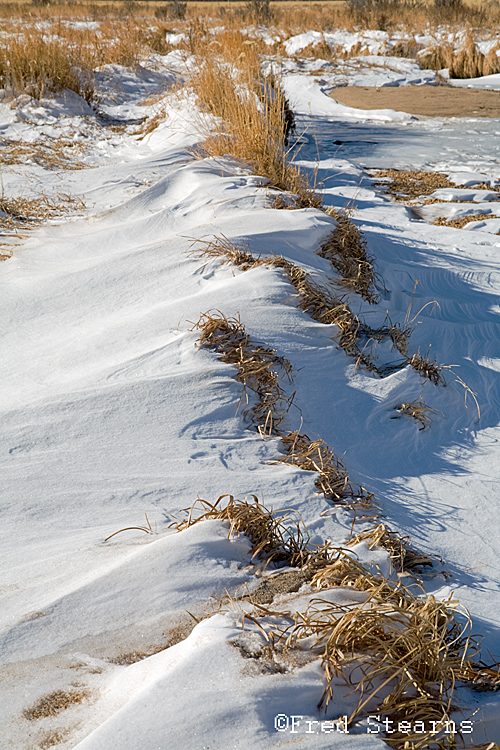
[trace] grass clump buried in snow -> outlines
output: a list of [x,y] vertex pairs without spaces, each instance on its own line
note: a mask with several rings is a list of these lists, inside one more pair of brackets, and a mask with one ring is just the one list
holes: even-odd
[[341,282],[347,289],[357,292],[367,301],[373,303],[377,301],[378,297],[373,290],[375,279],[373,260],[369,255],[366,241],[361,231],[357,228],[348,212],[329,209],[327,213],[335,218],[337,225],[330,235],[322,245],[318,253],[322,257],[327,258],[341,275]]
[[253,502],[241,501],[228,494],[223,494],[213,504],[200,498],[190,507],[187,519],[176,524],[175,528],[179,531],[201,521],[212,519],[226,521],[230,524],[229,537],[241,532],[249,537],[252,544],[251,553],[252,560],[258,557],[265,558],[266,563],[284,563],[294,567],[303,565],[307,558],[308,535],[298,513],[291,522],[292,511],[284,511],[280,513],[274,513],[261,504],[256,495],[251,495]]
[[64,194],[58,194],[57,201],[44,196],[40,198],[8,197],[1,193],[0,198],[0,229],[14,235],[20,229],[27,229],[32,228],[49,219],[60,216],[65,213],[64,206],[72,205],[80,208],[84,208],[83,200]]
[[480,214],[459,217],[454,219],[447,219],[443,217],[438,217],[434,222],[435,225],[440,226],[444,226],[456,228],[462,228],[471,222],[488,220],[493,218],[497,218],[496,214],[492,214],[478,213]]
[[[445,188],[458,189],[465,189],[466,185],[457,185],[451,182],[446,174],[438,172],[434,172],[388,169],[372,173],[376,181],[385,186],[388,193],[390,193],[396,201],[407,202],[430,195],[436,190]],[[498,189],[485,183],[474,184],[474,190],[485,189],[493,192]]]
[[[243,384],[246,403],[248,408],[244,410],[244,416],[248,416],[263,436],[275,434],[279,434],[279,428],[290,406],[293,397],[287,397],[280,384],[279,369],[291,381],[291,363],[277,354],[276,350],[252,342],[238,318],[227,318],[217,311],[204,313],[194,327],[202,332],[198,340],[200,347],[207,347],[216,350],[221,360],[235,366],[238,370],[236,379]],[[249,390],[257,396],[257,402],[250,406]]]
[[[380,524],[375,527],[356,534],[347,544],[347,546],[352,546],[366,540],[369,540],[369,549],[373,549],[380,546],[389,552],[391,563],[394,569],[399,572],[416,572],[420,574],[423,567],[433,567],[433,558],[443,562],[441,558],[435,555],[429,556],[421,553],[411,547],[409,537],[404,537],[399,533],[390,531],[385,524]],[[441,571],[442,576],[449,577],[449,574]]]
[[420,398],[411,402],[406,402],[402,403],[396,407],[396,411],[401,415],[406,415],[416,420],[421,425],[419,429],[422,430],[430,426],[431,422],[430,415],[438,413],[438,410],[432,408],[425,404],[422,395]]
[[78,704],[89,697],[90,693],[86,690],[81,689],[69,691],[57,690],[44,696],[29,708],[24,711],[24,717],[30,721],[34,721],[43,718],[50,717],[54,717],[74,704]]
[[329,289],[316,283],[304,269],[295,265],[282,256],[273,256],[269,258],[254,257],[247,245],[239,246],[223,237],[209,241],[203,242],[203,248],[196,253],[210,259],[220,258],[223,263],[231,263],[246,271],[252,268],[264,265],[270,268],[278,268],[283,271],[287,279],[296,289],[299,299],[298,306],[315,321],[328,325],[337,325],[339,332],[336,341],[346,354],[354,358],[357,366],[362,365],[369,371],[384,374],[385,368],[379,369],[367,349],[370,343],[390,339],[394,348],[406,358],[398,367],[408,363],[407,348],[411,330],[408,326],[391,325],[372,328],[363,323],[351,310],[345,299],[337,296]]
[[311,440],[307,435],[295,431],[281,437],[286,452],[284,457],[276,459],[276,463],[282,463],[299,467],[304,470],[317,472],[318,476],[315,482],[316,489],[335,503],[341,503],[352,507],[373,508],[374,495],[366,491],[364,487],[350,482],[347,470],[343,462],[322,439]]

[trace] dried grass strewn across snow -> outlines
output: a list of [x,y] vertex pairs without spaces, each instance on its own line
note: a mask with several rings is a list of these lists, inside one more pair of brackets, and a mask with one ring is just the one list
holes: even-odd
[[[242,610],[242,628],[246,619],[256,624],[276,660],[292,648],[311,649],[320,655],[326,678],[326,686],[318,707],[328,707],[340,677],[347,683],[360,698],[347,720],[347,729],[368,712],[373,715],[379,712],[401,729],[391,731],[385,740],[389,746],[401,750],[424,750],[446,740],[456,682],[467,683],[478,689],[495,691],[500,683],[500,674],[476,661],[479,646],[472,635],[470,618],[450,596],[445,601],[438,601],[414,584],[393,583],[357,560],[346,549],[336,548],[327,542],[322,545],[312,545],[303,523],[290,512],[275,514],[260,503],[256,496],[242,502],[229,495],[222,495],[214,504],[199,498],[189,510],[189,517],[175,526],[179,531],[206,520],[219,519],[229,523],[229,535],[241,533],[248,535],[252,545],[252,559],[261,562],[258,572],[272,563],[291,566],[300,570],[302,584],[309,583],[309,603],[304,610],[295,611],[293,596],[289,595],[284,605],[273,606],[273,598],[263,603],[251,595],[240,598],[251,603],[254,608]],[[419,567],[433,563],[429,558],[410,551],[408,544],[382,526],[353,538],[351,546],[365,539],[390,547],[399,566]],[[367,594],[363,604],[339,605],[327,597],[332,591],[346,589]],[[230,600],[233,608],[239,603],[237,597]],[[284,613],[289,623],[283,626]]]

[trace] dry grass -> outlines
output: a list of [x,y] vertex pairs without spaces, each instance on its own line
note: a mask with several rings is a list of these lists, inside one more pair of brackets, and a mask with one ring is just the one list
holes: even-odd
[[218,118],[219,126],[217,131],[211,118],[202,127],[206,135],[201,151],[202,155],[217,156],[230,154],[247,162],[257,174],[267,178],[270,187],[292,193],[295,198],[296,207],[321,207],[322,201],[311,188],[306,177],[292,164],[288,162],[286,142],[290,124],[289,108],[278,81],[273,78],[263,79],[260,74],[259,58],[253,44],[240,33],[227,33],[213,41],[211,47],[204,46],[201,56],[198,42],[194,44],[194,50],[200,55],[200,64],[194,69],[190,83],[196,93],[201,108]]
[[0,262],[7,260],[13,255],[13,250],[12,250],[6,245],[2,243],[0,243]]
[[30,161],[44,168],[52,170],[67,169],[77,170],[84,168],[84,164],[75,156],[75,151],[79,152],[83,151],[83,146],[79,143],[61,137],[57,139],[46,138],[35,143],[26,143],[4,139],[0,139],[0,165],[6,165],[23,164]]
[[373,258],[369,256],[367,244],[362,232],[358,229],[347,211],[330,210],[326,212],[335,218],[337,223],[335,228],[320,248],[318,254],[330,261],[334,267],[341,275],[341,283],[348,289],[358,293],[369,302],[374,303],[378,300],[378,295],[374,293],[375,275],[373,265]]
[[50,216],[53,205],[46,197],[38,199],[31,199],[20,197],[14,197],[8,198],[3,195],[0,198],[0,211],[3,215],[0,214],[0,228],[4,230],[11,230],[21,226],[25,228],[38,224]]
[[[198,340],[200,346],[211,348],[217,352],[221,360],[235,366],[237,371],[236,379],[243,384],[246,406],[243,415],[249,417],[262,436],[266,436],[280,434],[280,427],[294,397],[287,397],[280,384],[280,371],[291,381],[292,368],[289,361],[278,355],[275,350],[252,342],[240,321],[235,318],[228,318],[216,311],[203,314],[194,327],[202,332]],[[250,406],[249,392],[256,394],[257,402]]]
[[26,29],[21,33],[0,40],[0,86],[10,88],[14,94],[25,93],[37,99],[41,98],[48,92],[54,92],[64,89],[70,89],[85,99],[88,103],[92,103],[96,93],[91,58],[85,48],[71,49],[64,40],[48,38],[43,32],[35,28]]
[[429,356],[422,357],[419,350],[418,352],[407,359],[406,364],[408,364],[418,373],[436,385],[445,385],[445,381],[441,373],[444,368],[444,365],[438,365],[436,360],[431,360]]
[[45,197],[34,199],[19,197],[6,197],[3,193],[0,197],[0,228],[9,234],[16,234],[19,229],[30,229],[40,225],[43,221],[63,215],[69,206],[84,208],[83,202],[79,199],[63,194],[58,195],[57,200]]
[[[450,599],[438,603],[432,596],[417,596],[399,584],[391,584],[366,575],[366,582],[370,600],[362,606],[341,606],[319,599],[312,602],[304,614],[297,613],[295,624],[287,636],[286,643],[291,646],[312,635],[322,650],[322,658],[327,684],[319,704],[326,707],[333,696],[333,681],[341,676],[359,696],[358,704],[348,719],[348,727],[358,717],[362,717],[366,705],[372,712],[374,703],[386,718],[398,721],[447,721],[452,706],[451,701],[456,680],[464,676],[464,665],[471,665],[469,654],[476,645],[466,635],[470,622],[461,627],[456,618],[456,603]],[[385,740],[394,747],[426,748],[437,737],[430,732],[410,734],[396,732]]]
[[357,366],[361,365],[370,371],[385,373],[379,369],[367,350],[370,342],[379,341],[389,338],[396,349],[406,357],[407,351],[407,344],[411,331],[408,327],[401,327],[397,325],[384,326],[374,329],[361,322],[351,310],[344,298],[335,296],[331,290],[317,284],[305,270],[295,265],[282,256],[274,256],[270,258],[254,257],[249,247],[236,245],[223,236],[203,243],[203,248],[196,253],[210,259],[221,259],[223,263],[230,263],[245,271],[264,265],[270,268],[280,268],[297,291],[299,298],[298,306],[315,321],[328,325],[336,325],[340,331],[336,341],[347,355],[354,358]]
[[138,530],[144,532],[148,534],[152,534],[154,533],[149,520],[147,514],[145,514],[146,521],[146,525],[142,526],[138,526],[126,527],[115,532],[110,535],[104,539],[104,543],[110,539],[116,535],[129,530]]
[[[348,727],[368,713],[380,712],[394,722],[409,721],[415,733],[396,732],[385,738],[388,745],[403,750],[420,750],[435,746],[444,733],[426,732],[430,721],[445,722],[449,720],[455,686],[458,681],[480,691],[496,691],[500,685],[500,671],[497,664],[489,667],[473,659],[478,650],[476,641],[470,634],[470,619],[466,611],[460,611],[452,597],[439,602],[414,584],[411,590],[400,583],[393,583],[358,561],[346,550],[327,543],[319,546],[312,545],[300,517],[288,510],[276,513],[262,506],[254,494],[249,501],[239,501],[230,495],[223,495],[213,504],[199,498],[189,510],[187,519],[176,524],[179,531],[204,520],[217,519],[229,523],[229,535],[244,533],[250,538],[252,560],[262,559],[257,573],[270,564],[292,566],[297,570],[277,574],[282,577],[292,573],[292,580],[273,586],[273,578],[266,580],[265,591],[224,598],[233,610],[240,598],[253,604],[255,614],[242,611],[242,627],[247,619],[256,624],[266,641],[265,652],[255,644],[242,643],[245,658],[264,657],[274,663],[277,657],[297,648],[320,655],[325,672],[326,685],[318,707],[326,706],[334,697],[339,677],[359,696],[357,706],[348,718]],[[380,525],[355,536],[348,545],[369,539],[371,548],[378,545],[388,550],[396,569],[413,571],[432,564],[432,560],[412,550],[407,540]],[[296,591],[305,582],[319,591],[305,612],[288,612],[292,623],[287,627],[272,621],[276,615],[282,623],[283,611],[274,611],[268,607],[276,594]],[[322,591],[345,587],[368,594],[364,604],[339,605],[321,598]],[[414,725],[423,721],[424,730]],[[265,618],[261,627],[259,615]]]
[[37,745],[43,750],[62,744],[67,738],[69,734],[69,730],[61,730],[57,729],[55,730],[51,730],[43,733]]
[[175,528],[180,531],[202,521],[213,519],[229,522],[229,537],[241,532],[249,537],[252,544],[251,559],[263,558],[266,566],[270,563],[285,564],[295,567],[305,565],[309,558],[308,550],[309,536],[298,514],[289,510],[276,513],[262,505],[254,494],[249,496],[254,502],[241,501],[228,494],[223,494],[213,504],[200,498],[188,509],[189,513],[188,518],[175,524]]
[[287,359],[279,356],[275,350],[252,343],[239,319],[225,317],[219,313],[205,313],[195,326],[202,331],[198,345],[214,349],[222,360],[237,367],[237,380],[243,383],[247,405],[249,402],[249,391],[254,392],[258,402],[245,410],[244,414],[249,417],[262,436],[279,435],[287,454],[271,463],[283,463],[319,473],[315,484],[318,490],[334,502],[356,507],[369,508],[373,506],[373,495],[361,487],[350,482],[346,467],[322,439],[313,440],[297,431],[285,432],[280,428],[294,396],[287,397],[280,384],[279,370],[285,374],[291,383],[291,366]]
[[72,705],[80,703],[89,697],[90,693],[86,690],[82,689],[68,691],[62,690],[57,690],[40,698],[37,702],[23,712],[24,717],[30,721],[34,721],[42,718],[53,717],[57,715],[68,708]]
[[342,503],[350,507],[373,508],[374,494],[366,491],[364,487],[350,482],[347,470],[343,462],[322,439],[311,440],[307,435],[295,431],[282,436],[282,442],[287,454],[282,458],[276,459],[275,463],[281,463],[296,466],[303,470],[316,472],[318,476],[315,483],[316,488],[327,498],[336,503]]
[[476,45],[470,29],[461,48],[455,51],[453,45],[449,42],[437,44],[432,48],[417,55],[417,60],[422,68],[437,70],[449,68],[450,79],[462,79],[475,78],[500,72],[500,59],[497,55],[498,45],[490,50],[487,56],[480,52]]
[[432,408],[425,404],[422,395],[420,398],[411,402],[406,402],[399,405],[396,408],[399,414],[408,416],[416,420],[421,425],[419,429],[423,430],[430,426],[431,422],[430,415],[433,414],[439,413],[438,410]]
[[443,217],[438,217],[434,222],[435,225],[442,226],[446,226],[456,228],[462,228],[471,222],[487,220],[498,217],[493,214],[479,213],[475,215],[464,216],[453,219],[447,219]]
[[389,169],[375,172],[373,175],[375,179],[379,184],[383,184],[387,191],[398,201],[406,201],[428,195],[432,194],[435,190],[445,188],[455,188],[457,186],[450,182],[447,176],[444,173],[419,171]]
[[[56,201],[45,196],[37,199],[32,199],[21,197],[7,197],[2,193],[0,197],[0,231],[4,236],[14,238],[18,240],[27,236],[23,232],[35,229],[45,221],[62,216],[70,208],[79,210],[85,208],[83,200],[67,195],[59,194]],[[0,243],[0,262],[7,260],[13,256],[13,248],[11,244]]]
[[[346,546],[353,546],[363,541],[369,540],[369,550],[379,546],[388,551],[393,568],[399,572],[422,573],[422,567],[433,567],[433,558],[443,563],[442,559],[435,555],[425,555],[412,548],[409,537],[404,537],[398,533],[390,531],[385,524],[380,524],[375,527],[366,530],[357,534],[348,542]],[[441,571],[441,574],[447,577],[451,574]]]
[[[396,201],[407,203],[431,194],[436,190],[445,188],[456,189],[471,189],[464,185],[457,185],[451,182],[445,173],[405,170],[390,169],[373,172],[373,176],[377,183],[385,187],[387,192],[393,196]],[[499,191],[498,189],[485,183],[479,183],[473,187],[477,190]],[[425,201],[427,205],[431,201]]]

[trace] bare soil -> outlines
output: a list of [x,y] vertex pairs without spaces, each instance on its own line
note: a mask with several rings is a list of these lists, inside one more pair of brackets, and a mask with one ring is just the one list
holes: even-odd
[[487,117],[496,118],[500,117],[500,91],[481,90],[455,87],[448,85],[431,86],[426,84],[410,86],[373,88],[369,87],[349,86],[335,88],[329,95],[337,101],[348,106],[366,110],[381,109],[390,109],[416,115],[431,117]]

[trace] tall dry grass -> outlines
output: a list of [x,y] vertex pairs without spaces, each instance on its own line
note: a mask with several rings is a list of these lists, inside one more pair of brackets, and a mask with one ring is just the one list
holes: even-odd
[[90,104],[94,104],[98,95],[95,82],[95,70],[104,64],[115,63],[130,67],[136,65],[142,52],[147,50],[148,32],[144,27],[128,19],[111,18],[102,22],[98,28],[74,28],[59,18],[45,28],[32,21],[19,26],[8,25],[9,32],[0,37],[0,87],[10,90],[14,95],[24,93],[37,99],[62,89],[69,89],[81,96]]
[[228,31],[211,41],[208,51],[203,40],[194,43],[194,51],[199,59],[199,64],[194,68],[189,82],[196,93],[200,107],[218,119],[219,125],[214,128],[213,120],[207,121],[205,130],[206,134],[202,149],[204,155],[217,156],[230,154],[247,162],[256,174],[266,177],[270,187],[293,193],[296,207],[321,207],[321,200],[310,186],[306,176],[287,159],[287,138],[289,126],[289,107],[278,80],[272,77],[265,78],[261,75],[259,55],[255,44],[238,31]]
[[91,51],[85,47],[71,48],[62,40],[47,38],[43,32],[34,28],[30,28],[17,35],[0,40],[0,86],[10,88],[14,94],[25,93],[37,99],[41,98],[48,92],[65,88],[74,91],[90,103],[94,100],[95,92],[93,57]]
[[[226,72],[225,63],[237,64],[240,71],[236,88],[252,90],[257,93],[257,105],[252,104],[250,96],[245,103],[246,117],[236,115],[242,91],[231,92],[231,79],[226,80],[225,106],[219,116],[224,118],[238,150],[243,151],[244,131],[254,127],[258,153],[241,156],[252,163],[262,162],[262,172],[269,171],[272,185],[295,184],[295,192],[301,194],[307,189],[295,170],[286,168],[269,153],[284,144],[277,143],[273,117],[278,123],[283,102],[277,86],[257,82],[256,62],[260,53],[283,52],[282,41],[270,47],[255,39],[250,39],[240,30],[256,22],[284,40],[291,35],[312,29],[330,31],[337,29],[403,29],[409,32],[420,32],[447,24],[452,34],[468,29],[468,35],[462,49],[455,51],[447,40],[436,44],[434,48],[425,51],[411,39],[386,52],[414,57],[422,52],[418,59],[421,65],[438,70],[449,66],[451,77],[473,77],[499,72],[500,64],[496,48],[483,56],[475,44],[487,28],[494,32],[500,27],[500,9],[492,4],[487,11],[481,6],[468,4],[461,0],[438,0],[425,4],[404,0],[350,0],[346,3],[269,3],[265,0],[255,0],[239,7],[225,3],[185,3],[172,1],[165,4],[132,2],[116,3],[1,3],[0,9],[0,85],[37,97],[62,87],[73,89],[91,103],[96,97],[92,74],[96,67],[113,61],[130,67],[136,63],[142,52],[155,51],[164,54],[172,48],[165,40],[165,33],[173,29],[186,32],[189,40],[185,47],[205,60],[204,69],[198,80],[200,86],[212,85],[212,93],[207,95],[209,109],[220,101],[215,85]],[[335,57],[338,53],[320,45],[304,52],[314,56]],[[274,104],[263,104],[272,133],[261,127],[262,111],[258,103],[270,98]],[[71,26],[74,21],[97,21],[97,28],[78,29]],[[216,151],[223,146],[223,139],[210,145]],[[349,55],[361,51],[353,47]],[[221,21],[226,31],[221,32]]]

